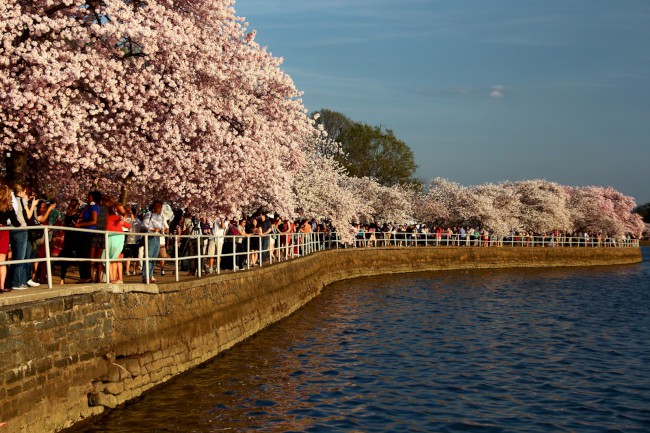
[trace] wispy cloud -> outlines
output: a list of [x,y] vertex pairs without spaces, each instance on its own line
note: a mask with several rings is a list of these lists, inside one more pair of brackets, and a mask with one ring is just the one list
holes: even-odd
[[490,97],[495,98],[503,98],[504,96],[504,92],[506,89],[506,87],[502,85],[498,84],[496,85],[492,85],[490,95]]
[[452,97],[463,96],[461,97],[476,96],[477,94],[473,88],[469,86],[461,86],[459,87],[451,87],[429,88],[421,88],[415,89],[410,91],[410,93],[437,98]]

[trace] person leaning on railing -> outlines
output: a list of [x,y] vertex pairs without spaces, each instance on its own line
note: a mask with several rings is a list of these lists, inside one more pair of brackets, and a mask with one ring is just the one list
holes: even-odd
[[[11,189],[5,185],[0,185],[0,227],[7,227],[9,222],[13,227],[21,227],[12,204],[12,196]],[[0,263],[6,261],[8,256],[10,239],[10,232],[7,230],[0,230]],[[0,292],[10,292],[12,288],[5,288],[5,282],[7,274],[7,265],[1,263],[0,268]]]

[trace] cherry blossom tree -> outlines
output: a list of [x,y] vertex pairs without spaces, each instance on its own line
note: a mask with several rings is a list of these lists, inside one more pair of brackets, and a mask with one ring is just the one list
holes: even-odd
[[414,213],[420,221],[427,221],[447,226],[462,225],[468,224],[491,229],[497,236],[504,236],[514,230],[541,234],[553,231],[601,232],[614,237],[629,233],[639,237],[644,226],[640,215],[631,212],[635,207],[634,199],[624,195],[610,187],[568,187],[544,180],[529,180],[514,182],[506,182],[468,187],[441,178],[437,178],[432,181],[427,195],[413,198]]
[[518,216],[522,230],[533,233],[547,233],[557,229],[562,231],[571,229],[571,223],[569,214],[567,208],[567,195],[565,189],[559,184],[544,180],[537,179],[516,182],[512,185],[519,199],[520,204]]
[[425,201],[427,207],[427,211],[421,210],[417,212],[421,216],[425,217],[424,221],[429,221],[439,225],[453,226],[456,225],[463,225],[476,218],[476,198],[471,190],[457,183],[441,178],[436,178],[431,181]]
[[634,199],[621,193],[610,187],[586,186],[588,187],[565,187],[569,198],[568,205],[572,218],[573,230],[579,232],[597,232],[613,236],[620,236],[629,233],[639,237],[644,227],[642,219],[639,215],[632,212],[636,205]]
[[0,149],[5,153],[7,174],[13,180],[43,180],[63,186],[77,182],[84,187],[96,181],[114,188],[119,185],[144,197],[155,195],[192,204],[210,203],[226,212],[254,203],[293,209],[291,189],[295,172],[303,162],[303,144],[316,132],[290,78],[280,69],[281,59],[274,58],[254,41],[255,33],[248,33],[242,19],[235,16],[232,0],[123,1],[119,0],[85,1],[75,0],[20,2],[16,0],[0,0],[2,39],[0,47]]
[[357,220],[360,207],[357,198],[351,189],[345,187],[349,179],[345,170],[334,158],[328,156],[312,155],[295,177],[294,190],[297,207],[303,214],[331,221],[332,225],[336,230],[341,240],[348,243],[353,241],[353,235],[350,230],[352,222]]
[[512,183],[505,182],[498,184],[487,183],[479,186],[472,187],[474,195],[477,201],[477,219],[479,227],[484,227],[490,229],[495,235],[503,237],[514,231],[521,231],[520,220],[518,217],[520,202]]

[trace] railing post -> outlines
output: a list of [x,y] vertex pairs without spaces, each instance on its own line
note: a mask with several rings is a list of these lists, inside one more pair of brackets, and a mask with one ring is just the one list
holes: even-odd
[[[225,244],[225,239],[223,235],[217,235],[215,240],[216,242],[215,246],[216,248],[216,263],[217,275],[221,274],[220,273],[221,261],[221,250],[224,244]],[[224,238],[221,242],[222,247],[221,249],[220,247],[219,249],[219,243],[220,237]]]
[[[109,233],[108,231],[104,231],[104,253],[106,258],[105,263],[105,271],[104,275],[105,279],[104,283],[110,283],[110,262],[109,251],[108,246],[109,248]],[[100,281],[101,279],[101,272],[100,274]]]
[[145,276],[145,284],[149,285],[150,283],[149,272],[150,267],[149,258],[148,244],[149,246],[149,234],[147,233],[143,233],[144,239],[144,256],[145,264],[144,262]]
[[197,243],[197,276],[200,277],[202,276],[202,245],[201,233],[198,234]]
[[250,236],[248,236],[246,237],[247,247],[247,270],[251,269],[250,268]]
[[237,240],[235,235],[231,235],[232,241],[232,251],[230,254],[232,257],[232,270],[233,272],[237,272],[239,267],[237,264]]
[[45,245],[46,270],[47,272],[47,281],[48,289],[52,289],[52,270],[50,252],[50,247],[48,239],[49,239],[49,228],[45,225],[44,232],[44,238],[43,238]]
[[179,241],[179,236],[178,234],[174,236],[174,269],[175,281],[178,282],[179,280],[179,253],[178,249]]

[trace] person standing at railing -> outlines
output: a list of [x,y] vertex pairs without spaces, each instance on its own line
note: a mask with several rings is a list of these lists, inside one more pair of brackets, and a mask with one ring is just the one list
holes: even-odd
[[[56,207],[56,202],[51,203],[40,199],[37,203],[35,220],[38,225],[54,225],[57,220],[51,221],[50,217]],[[30,258],[45,258],[44,243],[51,239],[44,239],[44,232],[39,231],[39,237],[33,240]],[[39,281],[38,275],[40,266],[40,273],[42,276],[45,272],[45,264],[35,262],[32,267],[31,272],[31,281]]]
[[202,235],[200,249],[203,263],[199,264],[204,273],[208,273],[209,262],[207,259],[210,240],[212,236],[213,227],[212,226],[214,219],[212,218],[208,218],[204,213],[200,218],[200,226]]
[[[13,188],[15,200],[13,205],[20,227],[28,227],[27,221],[33,218],[35,212],[36,202],[33,197],[30,205],[26,188],[19,184],[14,184]],[[31,251],[31,246],[29,240],[29,235],[28,230],[13,230],[10,235],[10,242],[13,260],[22,260],[27,259]],[[13,264],[12,288],[15,290],[23,290],[41,285],[29,279],[30,270],[31,268],[29,263]]]
[[[58,257],[69,258],[78,257],[79,239],[80,233],[75,231],[65,231],[64,233],[63,246]],[[79,201],[76,199],[71,199],[69,203],[63,218],[65,227],[74,227],[79,217]],[[71,262],[65,261],[60,261],[60,284],[65,284],[68,268]]]
[[270,241],[269,243],[270,247],[270,251],[272,260],[279,261],[280,257],[279,256],[279,243],[280,245],[279,234],[280,232],[278,227],[281,222],[280,217],[276,214],[272,221],[272,234],[270,237]]
[[288,218],[286,216],[278,226],[278,230],[280,234],[280,254],[286,259],[293,257],[290,251],[291,243],[291,225]]
[[[11,226],[20,227],[20,223],[12,204],[12,196],[11,189],[5,185],[0,185],[0,227],[6,227],[10,224]],[[6,230],[0,230],[0,262],[5,262],[7,259],[10,241],[10,232]],[[5,282],[7,274],[7,264],[0,264],[0,292],[10,292],[12,288],[5,288]]]
[[262,262],[269,262],[270,244],[270,237],[273,232],[273,226],[270,220],[268,215],[262,213],[259,217],[259,224],[261,239],[261,258]]
[[[201,231],[200,221],[198,217],[192,214],[191,209],[187,207],[183,219],[183,228],[182,235],[193,236],[182,238],[180,256],[182,257],[186,256],[189,257],[196,256],[200,246],[198,244]],[[197,275],[198,265],[197,259],[184,259],[185,266],[188,271],[188,275]]]
[[168,223],[168,229],[170,236],[170,248],[173,258],[177,259],[182,252],[182,248],[184,244],[183,239],[179,237],[183,234],[184,226],[184,213],[182,209],[175,209],[173,212],[173,216],[172,220]]
[[260,249],[260,237],[262,233],[260,226],[258,224],[258,218],[250,218],[247,222],[245,232],[249,238],[248,240],[245,239],[247,250],[247,263],[249,267],[258,265],[258,253]]
[[[91,263],[91,272],[93,280],[96,283],[104,282],[103,274],[104,272],[104,267],[100,260],[104,251],[107,247],[104,232],[93,235],[91,243],[91,257],[97,261]],[[111,201],[102,195],[102,199],[97,204],[99,209],[96,227],[97,230],[105,230],[110,212]]]
[[144,233],[155,234],[158,236],[149,236],[147,242],[147,251],[145,263],[143,263],[142,278],[143,283],[152,282],[157,282],[153,276],[155,262],[158,257],[161,244],[158,237],[164,234],[166,228],[166,224],[162,212],[163,203],[159,200],[155,200],[152,205],[151,210],[142,217],[142,228]]
[[[97,230],[98,216],[100,211],[99,204],[102,198],[102,193],[98,191],[92,191],[88,194],[86,206],[80,210],[81,218],[76,222],[75,227],[91,230]],[[77,235],[79,240],[77,254],[81,258],[92,258],[92,244],[95,234],[88,232],[81,232]],[[91,273],[91,262],[87,261],[82,261],[79,266],[80,279],[79,283],[85,284],[93,281]]]
[[[101,259],[105,261],[106,255],[110,259],[116,259],[121,257],[124,246],[125,238],[124,232],[130,228],[130,224],[125,219],[127,213],[125,208],[121,203],[114,201],[108,197],[104,197],[102,201],[108,210],[107,220],[105,230],[111,232],[108,235],[108,244],[101,255]],[[121,284],[123,279],[122,273],[123,265],[121,261],[110,262],[110,269],[108,270],[109,282],[117,284]]]
[[207,251],[208,261],[208,265],[207,272],[210,274],[215,271],[215,255],[216,257],[216,269],[220,268],[221,253],[222,253],[224,242],[224,236],[226,232],[227,222],[224,217],[218,217],[213,215],[210,219],[211,232],[211,236],[208,241]]
[[237,228],[238,236],[239,236],[236,240],[236,252],[238,253],[235,264],[239,269],[243,269],[245,260],[246,262],[248,251],[248,235],[246,231],[247,224],[247,220],[243,218],[238,221]]
[[305,246],[308,237],[311,232],[311,226],[307,220],[303,220],[300,225],[298,230],[300,234],[298,238],[298,243],[300,247],[299,251],[299,255],[302,256],[306,255]]
[[461,246],[465,246],[467,242],[468,237],[467,236],[467,232],[465,228],[466,227],[460,227],[459,232],[459,241]]
[[489,243],[489,234],[487,229],[485,228],[479,228],[478,231],[478,245],[481,246],[487,247]]
[[[136,266],[138,255],[140,236],[137,235],[141,230],[141,222],[138,218],[137,219],[135,205],[125,207],[127,213],[125,220],[130,224],[129,232],[125,240],[125,245],[123,251],[124,258],[135,260],[127,260],[125,268],[126,268],[126,276],[136,275]],[[133,271],[131,271],[131,262],[133,262]]]
[[222,253],[223,255],[220,266],[220,269],[225,270],[233,270],[237,268],[237,263],[235,254],[237,247],[237,239],[235,236],[239,236],[239,231],[237,227],[237,223],[235,219],[232,219],[229,223],[226,230]]

